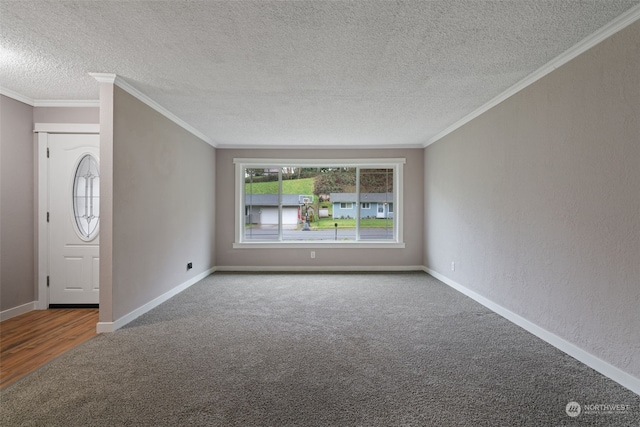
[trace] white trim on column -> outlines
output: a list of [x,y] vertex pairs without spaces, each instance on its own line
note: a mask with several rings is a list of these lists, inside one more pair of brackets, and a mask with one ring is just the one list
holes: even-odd
[[107,73],[89,73],[89,75],[93,77],[100,83],[112,83],[119,87],[137,99],[158,112],[167,118],[210,145],[216,148],[216,143],[207,136],[187,123],[146,95],[115,74]]
[[430,138],[422,147],[426,147],[434,143],[482,114],[508,98],[524,89],[566,63],[623,29],[640,19],[640,5],[637,5],[561,54],[550,61],[509,88],[505,91],[451,125]]
[[114,332],[144,314],[203,279],[216,271],[215,266],[205,271],[186,281],[165,293],[113,322],[97,322],[97,333],[109,333]]
[[37,139],[37,163],[36,167],[37,181],[36,180],[38,198],[36,211],[38,227],[37,234],[37,242],[38,264],[37,268],[38,274],[36,279],[37,281],[38,291],[36,305],[35,309],[44,310],[48,308],[48,290],[47,286],[48,264],[48,224],[46,218],[48,207],[48,164],[47,159],[48,133],[44,132],[38,132]]
[[567,354],[604,375],[635,393],[640,395],[640,379],[639,379],[578,347],[574,344],[546,330],[530,321],[490,300],[441,274],[429,268],[424,267],[424,271],[456,290],[471,298],[489,309]]
[[0,312],[0,321],[8,320],[9,319],[36,309],[37,302],[33,301],[22,305],[5,310]]

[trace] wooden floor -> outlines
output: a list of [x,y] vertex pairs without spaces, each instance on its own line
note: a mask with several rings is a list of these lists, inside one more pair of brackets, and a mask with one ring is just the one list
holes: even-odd
[[74,347],[96,335],[96,324],[98,320],[98,309],[51,309],[47,310],[34,310],[7,320],[0,322],[0,389],[4,388],[32,372]]

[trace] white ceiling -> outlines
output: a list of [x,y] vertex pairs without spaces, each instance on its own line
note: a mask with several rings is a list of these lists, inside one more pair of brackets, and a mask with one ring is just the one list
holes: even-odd
[[33,100],[97,100],[98,84],[88,72],[113,73],[221,147],[283,147],[292,146],[397,147],[424,146],[453,124],[479,108],[590,35],[639,4],[640,0],[385,1],[365,0],[343,1],[80,1],[0,0],[0,87]]

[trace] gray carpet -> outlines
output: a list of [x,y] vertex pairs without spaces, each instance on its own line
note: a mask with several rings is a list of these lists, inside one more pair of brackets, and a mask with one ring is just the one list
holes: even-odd
[[[0,426],[233,426],[548,426],[569,425],[640,426],[640,397],[589,368],[424,273],[354,274],[249,274],[215,273],[117,332],[96,337],[1,392]],[[564,409],[571,400],[585,405],[600,404],[630,405],[627,410],[582,412],[577,418],[569,417]]]

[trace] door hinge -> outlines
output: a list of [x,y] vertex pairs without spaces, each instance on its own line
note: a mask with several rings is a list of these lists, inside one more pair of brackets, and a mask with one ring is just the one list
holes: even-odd
[[48,211],[46,217],[46,222],[49,223],[50,221],[50,214]]
[[49,148],[47,147],[46,155],[48,159],[50,156]]
[[47,287],[51,286],[50,285],[50,276],[47,276]]

